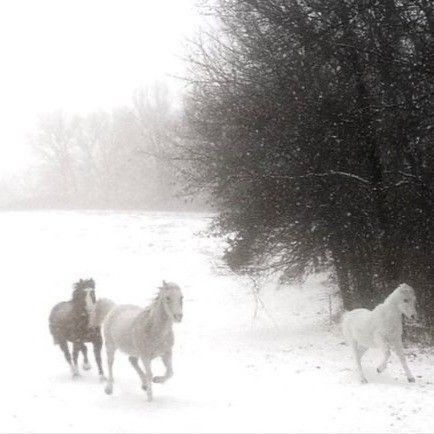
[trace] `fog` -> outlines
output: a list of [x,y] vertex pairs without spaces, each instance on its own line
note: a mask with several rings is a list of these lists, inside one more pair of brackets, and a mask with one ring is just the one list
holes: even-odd
[[[171,109],[179,104],[183,83],[174,77],[182,76],[185,69],[185,44],[194,34],[200,24],[200,18],[193,0],[101,1],[55,1],[51,0],[31,1],[18,0],[0,3],[0,47],[2,54],[2,71],[0,83],[0,112],[2,119],[0,130],[0,180],[2,187],[0,207],[106,207],[155,207],[141,197],[123,204],[101,200],[95,198],[77,201],[61,190],[53,165],[41,151],[41,125],[65,123],[77,124],[77,119],[81,117],[81,125],[91,118],[116,118],[115,112],[133,110],[134,96],[140,90],[161,87],[165,89],[167,103]],[[135,161],[144,157],[134,152],[127,157]],[[95,187],[96,180],[88,180],[87,189]],[[81,176],[82,167],[74,176]]]

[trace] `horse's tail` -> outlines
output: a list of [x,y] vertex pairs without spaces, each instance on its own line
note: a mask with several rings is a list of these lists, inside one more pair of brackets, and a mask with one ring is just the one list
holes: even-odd
[[104,320],[110,311],[115,307],[115,303],[111,300],[106,298],[102,298],[97,300],[95,310],[95,314],[92,322],[94,327],[100,327],[104,321]]
[[59,340],[57,334],[57,329],[50,320],[49,325],[49,330],[53,338],[53,342],[55,345],[59,344]]
[[56,345],[60,343],[60,336],[59,336],[61,332],[60,328],[56,320],[57,311],[58,305],[56,305],[51,311],[49,317],[49,331],[53,338],[53,343]]

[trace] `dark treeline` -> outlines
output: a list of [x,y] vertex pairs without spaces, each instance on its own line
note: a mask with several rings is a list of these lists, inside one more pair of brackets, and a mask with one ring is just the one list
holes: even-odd
[[189,146],[191,165],[189,182],[192,187],[209,190],[220,211],[216,227],[219,233],[228,235],[231,244],[225,258],[234,269],[255,271],[270,267],[278,268],[290,277],[301,276],[305,271],[331,265],[335,269],[345,308],[375,304],[398,283],[404,281],[415,286],[426,322],[434,322],[434,275],[433,180],[434,2],[427,0],[220,0],[209,2],[207,12],[217,18],[218,30],[201,35],[191,52],[190,92],[186,102],[186,115],[192,139]]

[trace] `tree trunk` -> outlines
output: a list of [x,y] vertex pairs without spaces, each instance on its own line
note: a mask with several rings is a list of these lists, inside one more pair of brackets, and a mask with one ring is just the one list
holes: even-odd
[[336,272],[338,283],[339,289],[341,294],[344,310],[350,310],[354,308],[354,303],[352,295],[351,290],[349,275],[349,270],[347,265],[343,259],[341,250],[337,246],[332,253],[334,265]]

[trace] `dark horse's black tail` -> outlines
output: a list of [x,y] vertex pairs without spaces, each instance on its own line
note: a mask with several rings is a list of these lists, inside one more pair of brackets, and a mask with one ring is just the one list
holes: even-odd
[[62,328],[60,323],[59,322],[59,308],[62,304],[63,303],[58,303],[60,304],[55,305],[51,311],[49,317],[49,330],[53,338],[54,345],[55,344],[60,344],[62,341]]
[[56,332],[57,332],[57,330],[55,326],[50,322],[49,325],[49,329],[51,334],[53,338],[53,343],[56,345],[60,343]]
[[55,345],[60,343],[59,334],[59,328],[54,324],[50,314],[49,323],[49,330],[53,338],[53,341]]

